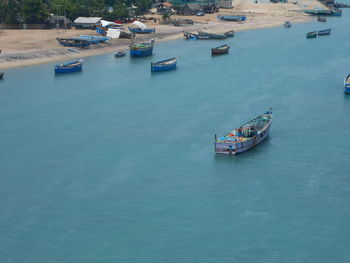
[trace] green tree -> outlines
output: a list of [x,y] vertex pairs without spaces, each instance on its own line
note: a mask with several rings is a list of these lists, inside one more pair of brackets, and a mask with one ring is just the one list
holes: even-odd
[[46,4],[41,0],[24,0],[22,6],[22,14],[24,18],[27,23],[44,23],[48,16],[48,10]]

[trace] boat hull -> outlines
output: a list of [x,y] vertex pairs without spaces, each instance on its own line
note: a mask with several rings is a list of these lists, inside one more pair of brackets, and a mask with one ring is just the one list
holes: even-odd
[[[151,71],[153,72],[166,71],[175,69],[177,66],[177,59],[175,58],[171,59],[170,59],[155,63],[151,63]],[[171,61],[171,63],[163,63],[161,62]]]
[[[82,61],[78,61],[70,63],[63,65],[56,65],[55,68],[55,73],[68,73],[77,72],[82,70],[82,65],[83,65]],[[71,65],[73,66],[70,66]]]
[[2,80],[4,75],[4,73],[2,72],[0,72],[0,80]]
[[143,49],[137,48],[138,49],[134,48],[131,48],[130,51],[130,56],[133,57],[142,57],[151,56],[153,52],[153,47],[149,48],[145,48]]
[[211,52],[213,56],[218,55],[227,54],[229,51],[230,47],[227,45],[225,45],[220,47],[214,48],[212,48]]
[[328,29],[324,30],[318,31],[318,36],[330,35],[331,33],[331,29]]
[[154,28],[152,29],[148,29],[132,28],[128,27],[130,28],[128,28],[130,32],[138,34],[148,34],[155,33],[155,29]]

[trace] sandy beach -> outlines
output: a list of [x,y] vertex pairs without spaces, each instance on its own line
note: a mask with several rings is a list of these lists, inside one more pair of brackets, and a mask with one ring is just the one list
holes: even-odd
[[[133,42],[138,42],[153,39],[157,42],[166,41],[183,38],[182,31],[206,31],[216,33],[221,33],[229,30],[240,31],[271,27],[282,26],[285,21],[289,21],[292,23],[301,23],[310,21],[315,18],[303,13],[302,10],[306,5],[308,8],[317,7],[325,7],[315,0],[304,0],[300,1],[296,4],[288,3],[261,3],[255,4],[249,0],[234,0],[234,9],[220,9],[219,13],[211,14],[207,14],[203,17],[191,16],[179,16],[173,15],[171,19],[192,19],[195,23],[192,25],[182,27],[169,25],[161,25],[157,23],[147,23],[148,26],[156,29],[156,33],[148,35],[137,35]],[[108,44],[93,45],[85,49],[75,48],[80,53],[74,53],[59,45],[56,39],[58,37],[62,38],[76,36],[82,34],[96,35],[96,32],[92,30],[78,30],[74,29],[66,30],[56,30],[5,30],[0,33],[0,69],[4,69],[48,63],[55,61],[61,61],[107,53],[114,52],[119,49],[127,49],[130,43],[131,39],[113,39]],[[239,22],[218,21],[217,14],[228,15],[242,14],[247,16],[247,21]],[[148,15],[154,17],[160,17],[155,15]],[[125,24],[126,28],[130,25]]]

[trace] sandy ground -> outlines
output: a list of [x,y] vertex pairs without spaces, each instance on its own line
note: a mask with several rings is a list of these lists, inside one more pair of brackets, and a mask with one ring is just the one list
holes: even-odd
[[[302,8],[325,7],[315,0],[299,0],[297,4],[287,3],[280,3],[276,4],[270,3],[266,4],[260,3],[255,5],[252,0],[234,0],[234,9],[221,9],[219,13],[211,14],[207,14],[203,17],[191,16],[172,16],[171,19],[191,19],[195,21],[194,25],[180,27],[147,23],[151,28],[156,27],[156,33],[148,35],[137,35],[135,42],[140,42],[145,40],[154,39],[158,42],[183,38],[183,30],[192,32],[201,31],[206,31],[214,33],[222,33],[230,30],[239,31],[278,26],[283,26],[284,21],[289,21],[293,23],[298,23],[310,21],[314,18],[301,12]],[[78,30],[72,29],[67,31],[61,30],[6,30],[0,33],[0,69],[4,69],[52,62],[55,61],[62,61],[105,53],[109,53],[114,52],[120,49],[127,49],[132,40],[127,39],[113,39],[108,44],[92,45],[86,49],[74,48],[80,53],[74,53],[59,45],[56,39],[58,37],[62,38],[86,34],[97,35],[93,30]],[[247,21],[243,22],[236,22],[220,21],[216,18],[218,14],[227,15],[243,14],[247,16]]]

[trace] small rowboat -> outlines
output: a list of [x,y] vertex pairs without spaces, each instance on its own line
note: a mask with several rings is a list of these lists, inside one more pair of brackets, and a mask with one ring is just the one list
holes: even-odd
[[227,54],[230,48],[231,47],[227,44],[225,44],[218,47],[214,48],[213,47],[211,51],[212,55],[216,55]]
[[286,28],[290,28],[291,27],[291,23],[288,21],[287,20],[284,24],[285,29]]
[[0,72],[0,80],[2,80],[4,75],[4,72]]
[[236,22],[244,21],[246,20],[246,16],[244,15],[218,15],[217,18],[224,21],[238,21]]
[[215,135],[215,152],[222,154],[237,154],[248,150],[261,142],[268,136],[269,132],[272,122],[272,110],[270,107],[270,110],[260,115],[238,128],[232,131],[226,135],[219,138]]
[[79,60],[65,64],[56,65],[55,68],[55,73],[67,73],[80,71],[82,70],[83,60],[81,59]]
[[126,51],[125,50],[121,50],[119,51],[114,54],[116,58],[117,57],[122,57],[126,55]]
[[324,30],[318,31],[318,36],[326,35],[330,35],[331,33],[331,27],[330,29],[326,29]]
[[308,33],[307,33],[306,37],[309,38],[313,38],[317,37],[317,31],[313,31]]
[[151,70],[152,72],[161,71],[165,71],[175,69],[177,65],[177,61],[178,59],[179,58],[176,57],[172,58],[160,61],[155,63],[151,63]]
[[231,30],[225,33],[223,34],[227,37],[234,37],[234,32],[235,31]]
[[349,74],[345,77],[344,82],[344,92],[346,93],[350,93],[350,74]]
[[322,17],[319,16],[317,19],[319,22],[326,22],[326,18]]

